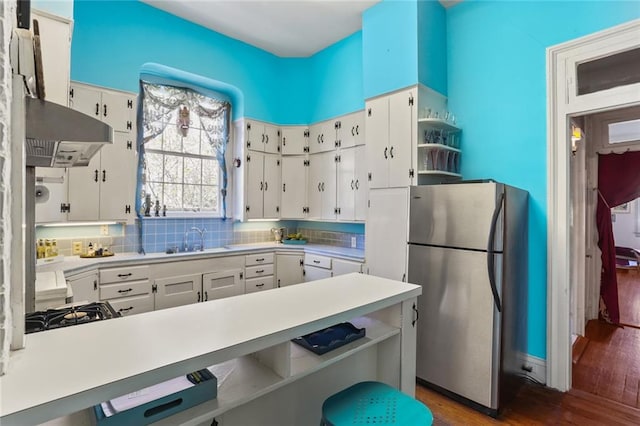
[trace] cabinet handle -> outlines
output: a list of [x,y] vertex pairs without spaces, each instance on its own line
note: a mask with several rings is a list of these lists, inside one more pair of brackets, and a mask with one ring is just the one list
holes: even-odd
[[286,139],[284,136],[282,139],[282,145],[285,146],[286,146]]
[[266,142],[265,141],[265,136],[266,135],[262,134],[262,143]]
[[96,110],[95,115],[98,116],[99,116],[99,103],[96,103]]
[[268,143],[269,141],[269,137],[270,136],[266,135],[265,136],[266,140],[265,138],[265,143]]
[[103,116],[106,117],[107,117],[107,107],[106,103],[103,107]]
[[354,180],[352,180],[351,183],[351,189],[354,190]]
[[324,143],[324,134],[321,134],[320,137],[321,143]]
[[351,132],[352,136],[355,136],[355,127],[352,127]]
[[264,190],[267,191],[268,189],[268,182],[265,182],[264,185]]
[[322,263],[318,260],[313,260],[313,263],[318,264]]
[[318,186],[318,191],[321,191],[321,184],[319,181]]
[[281,286],[281,281],[279,278],[277,282],[278,288],[282,287]]
[[403,275],[401,281],[404,282],[405,282],[406,277],[406,273],[403,273]]
[[204,293],[205,295],[205,299],[203,300],[208,301],[208,292],[205,291]]
[[103,170],[103,173],[102,182],[106,182],[106,170]]
[[265,260],[265,258],[260,258],[256,259],[257,262],[261,262]]
[[96,169],[94,173],[95,174],[94,179],[95,182],[98,182],[99,176],[99,171]]
[[260,183],[260,190],[262,191],[264,187],[264,185],[262,181]]
[[357,191],[359,188],[359,180],[356,180],[355,183],[355,187]]
[[264,273],[264,270],[256,270],[256,273]]
[[287,184],[283,183],[283,192],[286,192],[286,185]]
[[320,143],[320,135],[317,135],[317,143]]
[[385,147],[384,152],[384,158],[386,159],[388,158],[387,153],[388,149],[389,148]]
[[93,285],[94,283],[94,290],[98,290],[98,284],[97,280],[94,280]]
[[356,135],[359,135],[359,125],[356,125]]
[[263,287],[264,285],[264,283],[260,283],[262,284],[256,284],[256,287]]
[[197,302],[200,302],[201,300],[201,294],[199,290],[197,293]]
[[116,275],[120,278],[124,278],[129,277],[133,274],[132,273],[129,273],[125,274],[120,274]]
[[325,187],[324,182],[322,182],[321,186],[322,188],[323,193],[325,189]]
[[415,313],[415,317],[412,321],[412,326],[415,327],[415,325],[419,319],[419,312],[417,308],[415,302],[412,307],[412,309]]
[[390,157],[393,158],[394,158],[393,151],[393,145],[390,149]]
[[133,290],[131,289],[133,288],[128,288],[130,289],[122,290],[118,290],[118,293],[127,293]]
[[127,308],[121,308],[117,311],[120,312],[127,312],[133,309],[133,306],[131,306]]

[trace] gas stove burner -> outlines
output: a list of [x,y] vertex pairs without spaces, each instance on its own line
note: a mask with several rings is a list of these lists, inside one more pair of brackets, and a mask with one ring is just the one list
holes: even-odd
[[84,305],[80,305],[31,313],[26,315],[25,333],[30,333],[92,322],[116,317],[120,316],[111,306],[108,302],[97,302]]

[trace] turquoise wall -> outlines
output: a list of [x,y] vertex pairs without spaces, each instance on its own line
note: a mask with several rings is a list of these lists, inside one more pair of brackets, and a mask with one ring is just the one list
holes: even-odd
[[277,108],[280,89],[279,58],[262,50],[191,23],[137,1],[75,1],[74,6],[74,29],[72,47],[71,79],[74,80],[127,91],[137,92],[139,74],[141,65],[148,62],[158,63],[235,86],[243,93],[245,101],[244,111],[234,111],[238,114],[273,122],[278,118]]
[[60,16],[71,19],[73,19],[73,10],[74,0],[31,0],[31,8],[51,13]]
[[309,122],[315,122],[334,117],[355,111],[364,109],[363,74],[362,32],[359,31],[310,57],[311,69],[311,94]]
[[418,49],[417,26],[418,22],[417,13],[418,9],[416,1],[386,0],[364,11],[362,18],[363,22],[362,36],[363,42],[363,73],[364,95],[366,99],[418,83]]
[[418,26],[417,30],[418,40],[418,82],[446,96],[447,94],[447,40],[446,11],[442,5],[437,1],[418,1]]
[[546,359],[547,253],[547,225],[546,72],[546,48],[603,29],[640,17],[640,2],[595,1],[591,2],[539,2],[465,1],[447,11],[448,82],[449,109],[456,114],[463,129],[462,156],[462,173],[465,179],[492,178],[528,190],[530,194],[529,265],[529,354]]

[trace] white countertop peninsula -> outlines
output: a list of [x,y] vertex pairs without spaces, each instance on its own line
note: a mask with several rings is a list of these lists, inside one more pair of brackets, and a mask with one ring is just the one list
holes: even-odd
[[[237,359],[236,373],[238,377],[219,387],[217,398],[158,422],[166,425],[210,423],[213,417],[232,412],[228,420],[225,416],[225,426],[251,414],[252,401],[266,398],[282,389],[302,398],[313,399],[309,404],[319,408],[323,398],[345,384],[324,385],[321,391],[304,379],[333,369],[332,380],[371,379],[387,381],[413,396],[415,381],[415,329],[413,325],[415,302],[422,289],[418,286],[360,274],[350,274],[305,284],[228,298],[27,335],[25,350],[12,352],[7,373],[0,378],[0,422],[3,426],[35,424],[84,410],[96,404],[202,368]],[[367,336],[324,355],[317,356],[290,343],[290,339],[348,320],[367,329]],[[369,366],[357,374],[344,364],[350,358]],[[282,414],[290,402],[277,400]],[[292,421],[284,418],[282,425]]]

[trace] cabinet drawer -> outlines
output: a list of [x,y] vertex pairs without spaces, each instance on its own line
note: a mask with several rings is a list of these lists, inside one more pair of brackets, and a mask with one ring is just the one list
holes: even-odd
[[137,266],[133,267],[129,267],[106,269],[100,269],[100,284],[140,280],[149,278],[149,266]]
[[263,253],[265,254],[247,255],[245,259],[245,265],[248,266],[267,264],[273,263],[274,259],[274,253]]
[[149,280],[142,280],[138,281],[134,281],[123,283],[100,285],[100,300],[106,300],[124,297],[147,294],[151,293],[151,284]]
[[118,299],[109,301],[109,302],[116,312],[119,312],[123,316],[127,316],[140,313],[154,311],[154,300],[153,295],[147,293],[147,295],[128,297]]
[[245,293],[250,293],[264,290],[273,289],[274,287],[274,276],[267,276],[269,277],[254,278],[245,280]]
[[311,254],[305,254],[305,265],[308,265],[328,269],[332,269],[332,259],[328,257],[315,255]]
[[264,276],[273,275],[273,264],[269,264],[265,265],[260,265],[248,267],[246,269],[246,279]]

